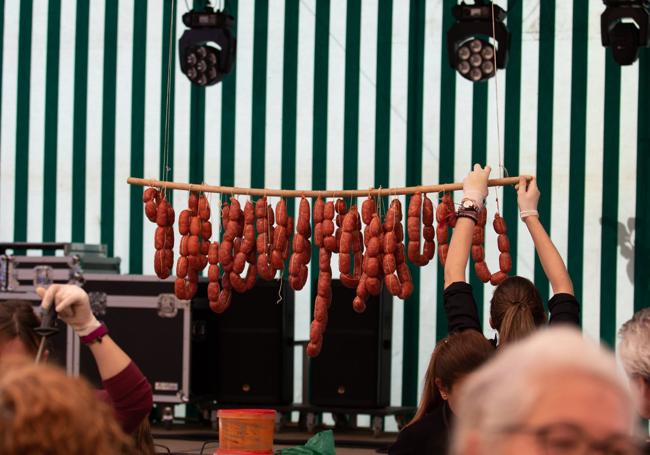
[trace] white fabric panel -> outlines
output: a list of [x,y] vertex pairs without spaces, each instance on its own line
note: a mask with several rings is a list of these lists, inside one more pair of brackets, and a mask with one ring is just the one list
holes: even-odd
[[[46,64],[47,50],[43,43],[47,42],[47,28],[48,2],[44,0],[36,0],[33,5],[30,94],[29,145],[28,179],[29,185],[27,219],[27,241],[42,241],[44,193],[43,189],[44,167],[44,145]],[[41,251],[34,251],[30,253],[40,255]]]
[[116,100],[115,175],[115,200],[124,202],[116,202],[114,209],[114,255],[122,258],[121,269],[122,273],[128,273],[129,266],[130,213],[129,208],[130,188],[124,183],[130,175],[131,130],[132,86],[132,57],[134,0],[126,0],[119,3],[118,12]]

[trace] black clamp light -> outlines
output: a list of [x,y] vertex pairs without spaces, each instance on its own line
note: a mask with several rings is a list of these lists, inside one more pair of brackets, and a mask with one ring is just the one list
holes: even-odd
[[234,64],[236,55],[236,40],[231,31],[234,21],[234,17],[223,12],[213,10],[209,5],[202,11],[191,10],[183,15],[183,22],[189,29],[185,31],[179,40],[179,59],[182,72],[189,78],[192,83],[202,86],[210,86],[222,81],[226,74],[230,72]]
[[637,60],[640,48],[650,46],[650,37],[649,33],[650,23],[650,0],[603,0],[606,8],[601,17],[601,38],[603,46],[611,48],[614,60],[621,65],[631,65]]
[[[447,32],[447,46],[449,62],[452,68],[456,69],[463,77],[473,82],[484,81],[494,76],[496,72],[494,65],[496,51],[496,68],[501,69],[506,68],[510,38],[510,34],[506,26],[503,22],[506,17],[506,11],[489,1],[477,0],[471,6],[464,2],[453,7],[452,12],[457,21]],[[495,16],[493,22],[493,11]]]

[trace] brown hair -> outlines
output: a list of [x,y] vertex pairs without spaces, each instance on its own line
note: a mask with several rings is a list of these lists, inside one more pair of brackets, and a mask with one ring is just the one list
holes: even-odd
[[530,280],[517,276],[506,278],[495,290],[491,301],[490,314],[493,327],[498,331],[500,345],[521,339],[533,331],[539,326],[546,324],[547,316],[538,290]]
[[134,455],[130,438],[123,433],[109,406],[99,399],[86,381],[79,378],[67,377],[63,371],[55,367],[41,364],[36,365],[29,361],[14,357],[0,361],[0,452],[4,455],[37,454],[52,455],[116,455]]
[[39,326],[40,322],[34,311],[31,302],[20,300],[8,300],[6,301],[0,301],[0,344],[16,338],[20,339],[27,349],[35,355],[38,349],[40,339],[35,332],[34,329]]
[[141,422],[132,434],[135,445],[136,453],[139,455],[155,455],[155,449],[153,437],[151,432],[151,428],[148,416],[141,421]]
[[415,416],[406,426],[414,424],[443,402],[439,389],[435,381],[439,380],[445,388],[451,390],[456,381],[478,368],[494,353],[494,347],[481,333],[474,330],[467,330],[460,332],[455,332],[438,342],[431,356],[425,377],[423,392]]

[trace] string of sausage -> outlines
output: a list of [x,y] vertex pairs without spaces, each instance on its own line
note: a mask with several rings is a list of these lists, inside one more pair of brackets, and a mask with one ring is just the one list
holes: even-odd
[[210,245],[208,256],[209,267],[208,268],[208,286],[207,291],[209,303],[209,307],[216,313],[222,313],[225,309],[219,302],[220,289],[219,282],[219,241],[213,241]]
[[362,273],[363,249],[363,241],[361,231],[361,219],[356,205],[352,205],[350,209],[345,215],[341,215],[342,221],[342,230],[339,241],[339,261],[340,281],[346,287],[354,289],[358,286]]
[[[221,289],[218,299],[218,308],[221,312],[228,308],[231,302],[233,285],[232,278],[239,275],[234,271],[235,267],[235,257],[241,251],[243,230],[244,230],[244,215],[239,202],[236,198],[231,197],[229,205],[226,200],[222,207],[222,226],[224,226],[224,234],[219,249],[218,258],[223,274],[221,284]],[[244,266],[246,257],[244,255]]]
[[391,203],[386,213],[383,226],[384,234],[384,242],[383,246],[384,254],[382,266],[385,276],[384,280],[388,290],[391,294],[404,300],[412,294],[414,288],[409,268],[406,263],[403,240],[404,240],[404,233],[402,223],[402,211],[400,199],[394,199]]
[[[236,223],[236,231],[237,235],[233,243],[233,258],[232,269],[229,273],[229,281],[235,291],[242,294],[254,286],[257,274],[255,247],[255,230],[254,226],[255,218],[255,214],[253,205],[251,201],[247,201],[242,212],[239,202],[235,204],[231,202],[230,214],[233,214],[233,205],[238,214],[237,219],[232,221]],[[244,271],[248,263],[248,269],[245,276],[240,276]]]
[[208,255],[210,247],[210,238],[212,234],[212,227],[210,221],[210,209],[208,201],[205,195],[198,196],[194,193],[190,193],[188,200],[188,209],[183,210],[179,216],[179,232],[181,236],[180,248],[176,271],[175,294],[180,299],[192,299],[196,293],[198,288],[198,274],[208,265]]
[[314,217],[315,229],[314,241],[319,250],[319,271],[316,298],[314,304],[314,319],[311,324],[310,331],[310,340],[307,346],[307,354],[311,357],[318,356],[322,348],[324,334],[328,320],[328,310],[331,304],[332,291],[331,284],[332,279],[331,258],[333,250],[336,246],[336,239],[334,235],[334,202],[325,203],[319,197],[314,204]]
[[369,197],[362,204],[361,216],[365,225],[363,239],[364,239],[365,251],[363,258],[362,273],[356,291],[356,296],[353,302],[353,309],[359,313],[365,311],[367,298],[371,295],[378,295],[381,291],[381,284],[383,280],[383,271],[382,267],[383,253],[382,247],[383,239],[383,231],[381,222],[377,210],[377,206],[373,198]]
[[[210,308],[217,313],[222,313],[229,307],[231,302],[232,288],[230,281],[230,271],[232,271],[232,257],[229,253],[232,246],[229,245],[223,246],[224,242],[234,243],[234,234],[233,232],[234,226],[231,225],[229,234],[225,235],[230,221],[230,205],[227,201],[223,201],[221,209],[221,225],[224,230],[224,235],[220,244],[215,242],[211,245],[213,256],[213,261],[215,260],[214,253],[216,248],[216,265],[221,268],[223,274],[221,280],[221,289],[219,290],[217,286],[213,286],[214,292],[218,292],[216,303],[213,300],[216,294],[212,294]],[[218,278],[218,268],[212,268],[213,273],[217,272]],[[211,276],[209,271],[209,282]],[[212,275],[212,279],[214,279],[215,275]]]
[[507,230],[505,221],[497,212],[494,217],[493,224],[493,229],[498,235],[498,248],[500,252],[499,259],[500,270],[492,275],[485,261],[484,240],[485,242],[485,228],[487,217],[487,212],[484,207],[479,213],[478,221],[474,228],[472,243],[472,258],[474,261],[474,269],[477,276],[481,281],[485,283],[489,281],[492,285],[496,286],[506,279],[512,267],[512,260],[509,252],[510,248],[509,239],[506,234]]
[[[296,233],[293,238],[293,252],[289,264],[289,283],[292,288],[297,291],[301,290],[306,283],[308,276],[308,265],[311,259],[311,245],[309,240],[311,236],[310,215],[310,209],[308,200],[304,197],[300,200],[298,219],[296,225]],[[320,238],[322,244],[322,232]],[[320,219],[322,223],[322,212]],[[319,224],[319,233],[320,231],[320,222]]]
[[[423,199],[421,193],[415,193],[411,198],[408,210],[407,229],[409,240],[407,250],[409,260],[414,264],[420,266],[426,266],[435,254],[435,230],[433,226],[433,205],[431,201],[425,194]],[[422,223],[423,229],[422,235],[424,239],[423,252],[420,252],[420,227]],[[422,215],[420,218],[420,211],[422,211]]]
[[274,237],[274,214],[270,205],[267,205],[266,197],[262,197],[256,201],[255,213],[256,217],[256,228],[257,232],[256,247],[258,255],[257,260],[257,270],[261,278],[268,281],[274,279],[276,272],[270,261],[272,250],[272,241]]
[[348,211],[345,201],[342,199],[337,199],[334,206],[336,213],[336,224],[337,228],[335,233],[335,237],[336,241],[335,248],[331,251],[334,253],[340,253],[340,243],[343,230],[343,222],[344,218]]
[[436,231],[438,242],[438,257],[440,264],[444,267],[445,265],[449,247],[448,243],[449,239],[449,228],[455,227],[456,221],[456,213],[453,201],[451,195],[447,193],[443,195],[442,199],[436,209],[436,220],[438,224]]
[[175,219],[175,215],[174,210],[170,203],[166,200],[163,193],[154,188],[147,188],[143,194],[143,201],[145,205],[145,213],[148,219],[157,224],[154,240],[155,251],[154,262],[154,269],[157,276],[163,280],[170,276],[173,263],[173,253],[174,239],[173,226]]
[[288,214],[285,199],[280,199],[276,206],[276,210],[275,214],[276,220],[276,224],[272,238],[273,240],[270,261],[274,270],[273,277],[275,277],[275,271],[284,269],[284,261],[288,259],[289,251],[289,238],[290,234],[293,230],[293,220]]

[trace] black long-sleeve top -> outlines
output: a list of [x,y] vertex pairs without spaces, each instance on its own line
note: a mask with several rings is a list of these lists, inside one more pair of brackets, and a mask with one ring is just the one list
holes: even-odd
[[[455,282],[448,286],[444,291],[444,306],[448,324],[448,332],[460,331],[469,329],[483,332],[478,315],[476,303],[474,299],[471,285],[465,282]],[[580,327],[580,313],[578,301],[573,295],[565,293],[557,293],[548,302],[548,306],[550,314],[549,324],[566,323]]]

